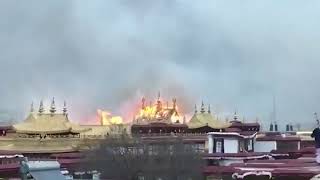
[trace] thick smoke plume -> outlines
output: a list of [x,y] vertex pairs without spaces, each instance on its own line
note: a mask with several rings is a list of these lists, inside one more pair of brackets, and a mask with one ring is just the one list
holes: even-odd
[[141,96],[155,99],[159,90],[165,98],[176,97],[186,113],[192,113],[194,103],[200,104],[201,100],[212,104],[212,109],[222,117],[231,115],[235,110],[248,121],[258,118],[267,124],[272,120],[273,96],[276,96],[276,118],[281,125],[289,122],[302,124],[309,127],[313,124],[312,113],[320,110],[319,100],[320,56],[318,48],[320,40],[319,10],[320,2],[315,0],[306,2],[293,0],[277,1],[216,1],[172,0],[152,1],[148,0],[68,1],[63,0],[47,1],[27,1],[1,0],[0,5],[0,48],[1,56],[0,77],[1,81],[0,96],[0,105],[2,122],[12,118],[21,121],[28,111],[30,102],[38,103],[43,98],[48,106],[53,95],[62,106],[64,98],[68,103],[71,116],[75,121],[85,122],[93,116],[98,108],[107,109],[118,115],[126,115],[132,104],[139,103]]

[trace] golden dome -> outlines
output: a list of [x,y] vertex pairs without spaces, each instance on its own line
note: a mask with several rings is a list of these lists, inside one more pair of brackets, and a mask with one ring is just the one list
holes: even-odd
[[227,128],[231,126],[231,123],[225,122],[220,121],[215,118],[211,113],[206,112],[202,112],[198,113],[196,112],[188,123],[188,128],[193,129],[199,128],[207,126],[214,129],[223,129]]
[[45,134],[49,134],[70,133],[78,133],[89,130],[91,130],[87,128],[83,128],[76,124],[70,122],[67,115],[63,114],[51,114],[53,113],[45,114],[40,114],[36,115],[32,113],[31,113],[24,122],[14,125],[13,126],[17,133],[41,134],[43,133]]

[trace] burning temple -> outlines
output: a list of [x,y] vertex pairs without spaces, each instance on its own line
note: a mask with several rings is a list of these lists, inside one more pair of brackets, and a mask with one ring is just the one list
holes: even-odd
[[146,103],[146,99],[142,97],[140,110],[134,118],[131,128],[131,133],[135,135],[140,134],[168,134],[172,133],[193,134],[205,134],[209,132],[238,132],[246,134],[252,134],[255,132],[259,131],[260,127],[259,123],[245,123],[239,120],[236,112],[232,121],[220,121],[215,114],[211,112],[210,105],[206,108],[202,101],[201,106],[199,112],[195,104],[195,110],[193,115],[191,119],[187,121],[185,116],[180,112],[178,110],[177,99],[175,98],[172,99],[172,104],[166,103],[166,106],[164,106],[159,94],[157,99],[155,103],[150,102],[149,106]]
[[158,98],[155,104],[152,103],[152,100],[148,106],[146,103],[146,99],[143,97],[141,101],[141,108],[139,113],[135,118],[134,122],[137,124],[154,123],[154,122],[159,123],[166,123],[170,124],[175,123],[182,123],[181,120],[182,120],[180,116],[179,115],[177,108],[177,102],[176,98],[172,98],[172,104],[170,107],[168,101],[165,107],[160,99],[160,94],[159,92],[158,97]]
[[42,100],[40,103],[39,109],[35,111],[32,103],[29,115],[21,123],[15,124],[10,127],[1,127],[2,135],[0,141],[0,152],[11,153],[23,153],[24,155],[28,154],[28,157],[35,157],[52,154],[53,153],[67,153],[80,151],[85,147],[82,143],[88,139],[100,139],[113,134],[122,133],[128,129],[124,124],[93,125],[80,125],[71,121],[68,115],[68,110],[65,102],[60,112],[58,112],[54,98],[47,112]]
[[170,107],[168,101],[165,107],[160,99],[160,92],[154,105],[151,101],[149,105],[146,104],[146,99],[142,97],[141,104],[141,108],[138,114],[134,119],[131,128],[131,134],[159,134],[174,133],[178,133],[187,132],[187,127],[185,117],[181,117],[178,111],[176,98],[173,98],[171,106]]
[[145,145],[151,147],[157,147],[157,143],[180,137],[184,144],[191,147],[202,156],[207,163],[203,170],[208,179],[218,176],[236,179],[244,179],[250,176],[254,179],[258,177],[270,177],[282,180],[283,177],[297,177],[297,179],[308,179],[320,173],[320,169],[314,160],[315,149],[313,147],[313,139],[310,139],[310,132],[295,132],[287,128],[286,132],[281,132],[276,128],[263,133],[258,122],[245,122],[240,120],[239,115],[235,112],[231,121],[222,121],[217,118],[216,114],[211,111],[210,105],[206,106],[202,102],[199,109],[195,105],[195,111],[191,118],[187,120],[183,113],[179,111],[177,99],[173,98],[171,103],[163,103],[159,94],[154,103],[146,103],[146,99],[142,98],[140,107],[131,124],[123,124],[121,117],[111,117],[109,112],[99,111],[101,125],[80,125],[72,121],[69,117],[66,102],[64,102],[60,112],[56,107],[56,103],[53,99],[49,108],[45,108],[44,103],[40,102],[39,110],[35,111],[32,103],[30,112],[26,119],[20,123],[10,126],[0,127],[0,175],[5,177],[5,173],[17,174],[19,170],[19,163],[22,157],[27,157],[31,160],[54,160],[59,162],[62,168],[76,169],[76,165],[82,161],[85,156],[84,152],[94,145],[101,139],[114,135],[129,133],[133,136],[140,136]]

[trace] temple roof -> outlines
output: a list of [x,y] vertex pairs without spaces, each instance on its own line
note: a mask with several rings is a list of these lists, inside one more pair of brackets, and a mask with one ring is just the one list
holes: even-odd
[[231,123],[225,122],[220,121],[215,118],[211,113],[205,112],[199,112],[201,113],[196,112],[191,119],[187,125],[188,125],[189,129],[195,129],[207,126],[214,129],[223,129],[227,128],[231,126]]
[[37,113],[39,114],[30,113],[29,115],[24,122],[13,125],[14,130],[15,129],[17,133],[38,134],[44,133],[49,134],[70,133],[78,133],[86,131],[91,129],[82,127],[69,121],[67,114],[63,114],[49,113],[48,114],[42,113]]

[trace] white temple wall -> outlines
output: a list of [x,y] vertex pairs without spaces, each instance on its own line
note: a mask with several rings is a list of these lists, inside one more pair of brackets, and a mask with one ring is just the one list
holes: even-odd
[[239,149],[239,143],[238,139],[225,139],[224,142],[224,153],[238,153]]
[[276,141],[256,141],[254,144],[254,151],[257,152],[270,152],[271,150],[275,150],[277,149],[277,145]]
[[208,135],[208,153],[213,153],[213,136],[212,135]]
[[245,162],[241,159],[237,159],[239,160],[235,159],[234,160],[228,159],[230,160],[223,160],[219,161],[219,166],[228,166],[234,163],[243,163]]

